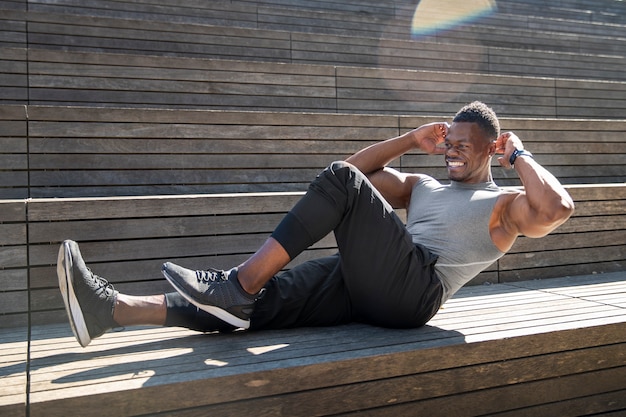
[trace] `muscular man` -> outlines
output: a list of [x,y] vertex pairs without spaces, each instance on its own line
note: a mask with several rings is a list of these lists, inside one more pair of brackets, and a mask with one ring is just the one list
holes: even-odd
[[[508,251],[519,234],[534,238],[545,236],[569,218],[574,208],[573,201],[556,178],[534,160],[517,136],[510,132],[501,134],[498,120],[494,112],[483,103],[475,102],[460,109],[450,126],[445,122],[427,124],[397,137],[374,144],[341,161],[333,163],[313,181],[304,197],[293,207],[258,251],[242,264],[229,270],[194,271],[166,262],[161,271],[178,292],[140,297],[118,293],[106,279],[93,275],[85,265],[76,242],[65,241],[60,248],[57,271],[61,290],[74,334],[83,347],[110,328],[138,324],[180,326],[201,331],[227,331],[236,328],[255,330],[308,326],[328,326],[356,321],[386,327],[420,327],[429,321],[444,302],[466,283]],[[443,154],[450,182],[445,185],[426,175],[399,172],[386,166],[393,160],[416,148],[431,154]],[[340,250],[336,255],[303,263],[287,271],[280,272],[292,259],[333,230]],[[492,181],[491,160],[496,153],[501,166],[517,170],[523,189],[504,191]],[[406,225],[394,213],[393,208],[407,208]]]

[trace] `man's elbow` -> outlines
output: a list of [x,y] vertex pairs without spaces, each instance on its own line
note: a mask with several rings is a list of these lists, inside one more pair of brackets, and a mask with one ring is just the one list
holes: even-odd
[[572,199],[568,194],[567,198],[561,198],[560,202],[557,209],[556,208],[558,218],[564,222],[572,216],[575,210],[575,205]]
[[571,198],[562,198],[551,205],[549,210],[544,210],[541,214],[539,222],[548,226],[552,231],[569,219],[575,211],[575,204]]

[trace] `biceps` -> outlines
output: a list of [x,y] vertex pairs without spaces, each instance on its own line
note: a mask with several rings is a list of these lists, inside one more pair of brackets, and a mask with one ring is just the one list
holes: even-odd
[[519,234],[532,238],[537,238],[544,237],[557,227],[560,223],[555,223],[544,218],[535,210],[532,207],[529,203],[525,193],[521,193],[512,201],[510,208],[510,223],[514,224],[517,229]]

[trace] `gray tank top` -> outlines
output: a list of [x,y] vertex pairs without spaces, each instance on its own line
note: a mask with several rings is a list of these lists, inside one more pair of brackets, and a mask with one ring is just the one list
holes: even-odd
[[489,220],[497,199],[502,193],[501,189],[493,182],[470,184],[452,181],[450,185],[444,185],[430,176],[422,176],[413,189],[409,207],[407,211],[407,229],[413,237],[413,242],[422,244],[439,257],[435,269],[444,287],[442,304],[465,284],[505,254],[498,250],[492,241],[489,232]]

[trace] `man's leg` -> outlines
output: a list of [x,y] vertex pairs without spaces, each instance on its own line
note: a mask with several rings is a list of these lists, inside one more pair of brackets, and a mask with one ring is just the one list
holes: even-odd
[[[66,241],[60,246],[57,272],[61,291],[72,329],[78,342],[84,347],[110,329],[136,325],[153,325],[171,327],[182,327],[203,332],[232,332],[235,327],[196,307],[176,292],[142,296],[136,296],[120,293],[105,279],[92,273],[85,263],[76,242]],[[308,326],[318,326],[338,324],[350,321],[351,317],[350,305],[340,272],[338,256],[333,256],[303,263],[274,277],[267,283],[268,295],[258,302],[257,308],[252,318],[252,329],[256,330]]]
[[137,325],[154,325],[161,326],[165,325],[167,308],[166,299],[165,294],[150,295],[144,296],[134,296],[118,293],[113,311],[113,320],[121,327]]
[[434,257],[422,248],[416,248],[402,223],[364,175],[347,162],[335,162],[311,184],[307,193],[283,219],[270,238],[256,254],[238,268],[227,271],[191,271],[169,263],[164,265],[164,274],[177,290],[198,307],[235,325],[246,327],[258,295],[249,295],[246,288],[260,288],[281,268],[301,252],[334,229],[341,253],[346,252],[342,270],[357,310],[366,321],[381,325],[406,327],[424,324],[436,311],[441,294],[441,285],[433,272]]
[[232,330],[232,327],[189,304],[177,293],[162,294],[143,296],[135,296],[119,293],[107,280],[92,273],[83,260],[78,244],[72,241],[64,241],[59,250],[57,271],[59,286],[72,330],[78,342],[84,347],[96,338],[113,328],[136,325],[180,326],[202,331],[223,331]]
[[266,291],[261,299],[257,301],[251,320],[250,330],[279,329],[299,327],[328,326],[348,323],[353,320],[351,301],[343,279],[339,254],[305,262],[279,274],[271,279],[265,286]]
[[[333,227],[341,256],[341,265],[346,287],[350,295],[355,315],[358,320],[388,327],[415,327],[425,324],[439,308],[442,291],[441,283],[434,273],[436,258],[425,248],[414,244],[402,221],[365,176],[352,165],[342,162],[335,162],[312,183],[308,198],[301,200],[285,218],[284,224],[279,225],[274,235],[293,256],[311,243],[297,236],[310,236],[310,240],[314,241],[323,237],[329,227]],[[291,232],[298,229],[297,235]]]
[[[346,289],[342,274],[339,255],[334,255],[305,262],[278,274],[266,283],[264,296],[256,302],[254,311],[251,316],[251,324],[249,330],[283,329],[288,328],[339,325],[352,321],[352,310],[349,295]],[[235,327],[196,307],[178,293],[167,293],[166,297],[167,305],[167,316],[164,326],[179,326],[205,332],[217,331],[226,332],[233,331]]]
[[235,328],[229,325],[189,303],[177,291],[162,294],[135,296],[118,293],[113,311],[113,319],[118,327],[123,327],[141,325],[151,325],[169,327],[184,327],[189,329],[203,332],[224,331],[231,331]]

